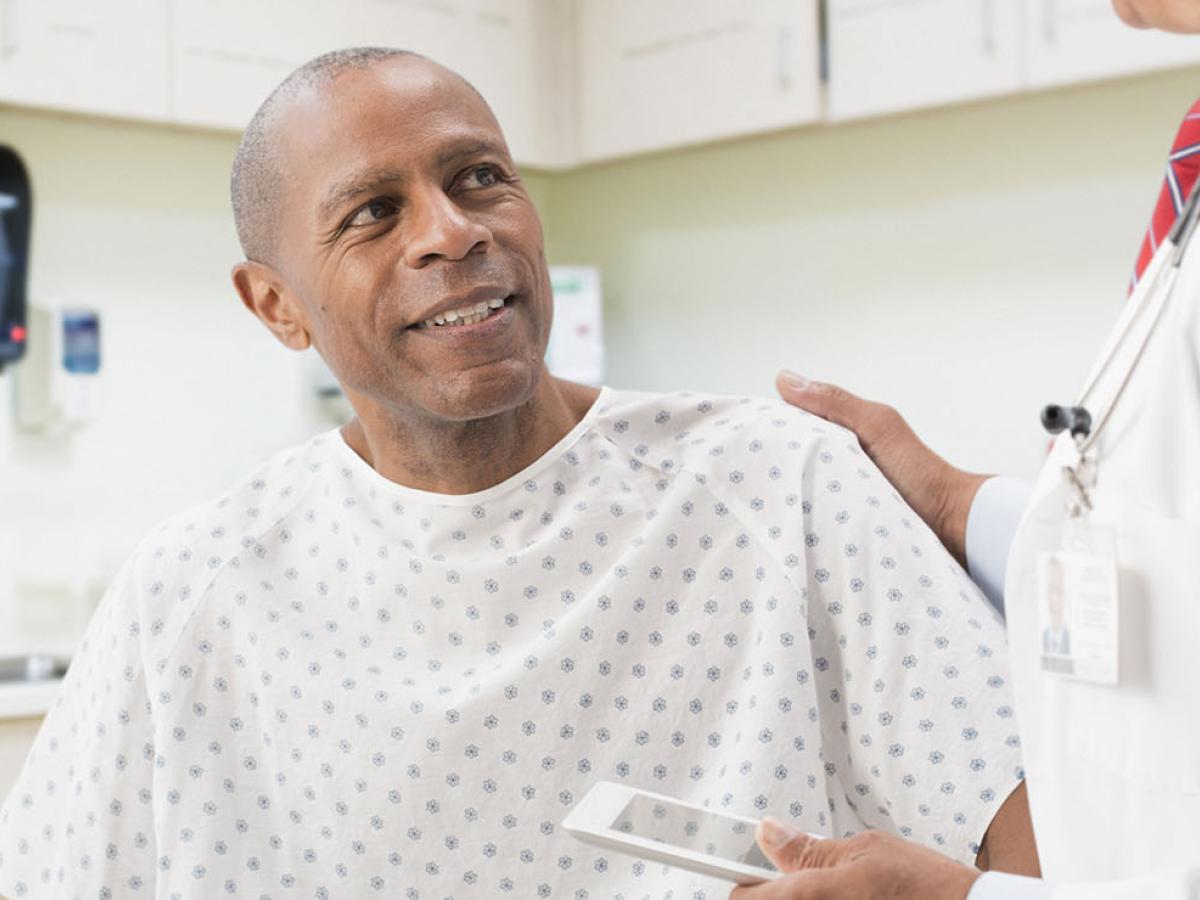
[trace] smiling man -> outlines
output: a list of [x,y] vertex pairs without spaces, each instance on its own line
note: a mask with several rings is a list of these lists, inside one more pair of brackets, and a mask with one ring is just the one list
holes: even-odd
[[752,816],[770,807],[803,829],[841,837],[872,827],[907,836],[961,861],[1035,872],[1000,622],[962,572],[867,459],[849,433],[776,402],[596,390],[552,378],[542,364],[553,308],[540,224],[487,103],[457,75],[419,56],[360,48],[323,56],[291,75],[258,112],[240,147],[233,177],[234,212],[247,258],[233,275],[243,303],[290,349],[316,348],[339,378],[358,415],[352,423],[278,455],[220,497],[162,525],[135,552],[100,607],[0,820],[0,890],[16,897],[668,897],[721,898],[728,886],[584,845],[560,831],[560,819],[597,779],[615,780]]
[[242,300],[286,346],[299,350],[314,344],[339,379],[358,416],[343,437],[379,474],[394,482],[425,490],[461,494],[490,487],[539,458],[580,419],[596,398],[595,390],[544,377],[543,355],[551,323],[552,298],[538,217],[510,158],[500,129],[483,99],[462,79],[414,54],[339,53],[314,61],[283,84],[254,117],[235,162],[232,193],[239,234],[248,258],[233,274]]

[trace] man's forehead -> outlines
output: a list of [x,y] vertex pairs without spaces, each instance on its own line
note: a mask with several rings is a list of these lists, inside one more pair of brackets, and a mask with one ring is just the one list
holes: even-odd
[[328,83],[310,86],[298,93],[281,123],[280,131],[286,142],[312,152],[312,144],[328,143],[335,147],[351,147],[351,140],[370,143],[374,137],[386,138],[400,131],[414,145],[427,144],[449,130],[465,127],[494,132],[501,141],[500,130],[486,103],[468,83],[455,73],[419,56],[380,61],[366,68],[346,70]]
[[308,208],[315,199],[322,214],[363,181],[397,181],[417,173],[418,167],[439,168],[455,158],[486,151],[507,153],[504,137],[488,106],[473,88],[454,72],[421,57],[404,57],[346,71],[327,84],[306,87],[294,97],[280,119],[277,133],[282,151],[281,168],[293,200]]

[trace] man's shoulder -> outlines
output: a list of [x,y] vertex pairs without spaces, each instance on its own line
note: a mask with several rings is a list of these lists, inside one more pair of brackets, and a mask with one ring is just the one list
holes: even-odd
[[863,455],[855,435],[848,430],[776,399],[723,395],[698,392],[658,393],[630,391],[607,391],[596,425],[606,436],[646,464],[699,473],[736,466],[741,459],[761,459],[781,466],[785,457],[795,458],[794,472],[798,475],[808,457],[825,449],[842,450],[856,457]]
[[329,432],[276,453],[215,496],[171,516],[153,527],[133,552],[126,573],[142,586],[153,587],[156,593],[174,586],[174,590],[194,590],[194,585],[207,578],[211,580],[242,553],[253,552],[265,532],[282,524],[302,509],[318,487],[324,474],[338,463],[333,441],[338,438],[337,432]]

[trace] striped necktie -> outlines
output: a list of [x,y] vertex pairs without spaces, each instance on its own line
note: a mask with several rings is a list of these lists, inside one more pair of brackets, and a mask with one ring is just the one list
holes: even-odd
[[1188,111],[1176,137],[1169,157],[1164,183],[1154,210],[1151,222],[1137,259],[1134,273],[1130,287],[1131,291],[1146,269],[1160,242],[1169,232],[1184,205],[1200,174],[1200,99]]

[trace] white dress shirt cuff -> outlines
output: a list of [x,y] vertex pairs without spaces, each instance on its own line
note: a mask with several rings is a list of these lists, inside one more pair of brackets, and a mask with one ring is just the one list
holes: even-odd
[[1033,485],[1021,479],[1005,476],[995,476],[980,485],[969,512],[966,533],[966,552],[969,574],[995,608],[1004,615],[1004,582],[1009,550],[1021,517],[1033,491]]
[[1052,887],[1046,882],[1041,880],[997,872],[985,872],[973,885],[966,900],[1050,900],[1054,892]]

